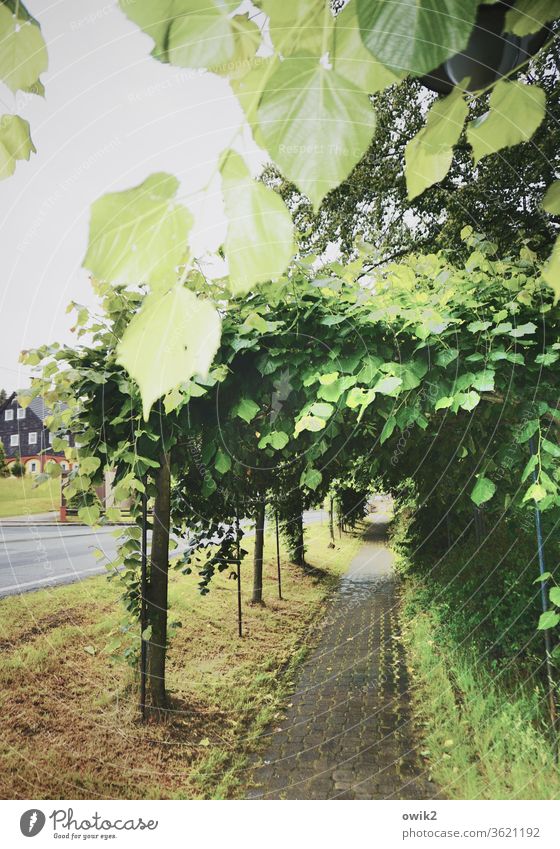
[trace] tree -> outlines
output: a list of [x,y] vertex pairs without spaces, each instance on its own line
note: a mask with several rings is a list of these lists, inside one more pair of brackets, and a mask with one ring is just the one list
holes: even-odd
[[6,461],[6,456],[3,442],[0,438],[0,477],[6,477],[10,474],[8,465]]
[[7,394],[5,389],[1,388],[0,389],[0,406],[6,402],[7,398]]

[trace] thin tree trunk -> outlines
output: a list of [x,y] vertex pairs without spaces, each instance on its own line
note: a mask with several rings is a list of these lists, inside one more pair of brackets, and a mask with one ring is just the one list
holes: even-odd
[[255,533],[254,563],[253,582],[252,603],[262,603],[263,599],[262,587],[263,583],[263,569],[264,535],[265,511],[266,502],[264,495],[259,501],[255,515],[255,522],[256,526]]
[[330,543],[330,547],[335,547],[334,520],[334,500],[331,495],[329,505],[329,528],[331,541]]
[[305,566],[305,549],[304,534],[303,515],[301,512],[294,518],[295,528],[295,553],[294,561],[296,565]]
[[170,453],[164,453],[160,459],[160,467],[155,476],[156,493],[154,506],[153,527],[150,561],[150,573],[147,594],[147,619],[151,629],[151,636],[147,646],[147,677],[149,700],[152,707],[159,711],[166,707],[167,701],[165,683],[165,668],[167,640],[168,588],[169,547],[170,509]]

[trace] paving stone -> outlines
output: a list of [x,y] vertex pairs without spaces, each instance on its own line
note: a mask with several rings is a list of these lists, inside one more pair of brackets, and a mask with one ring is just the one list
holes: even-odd
[[383,542],[387,518],[380,517],[371,526],[363,546],[351,564],[328,608],[316,644],[300,673],[281,731],[269,736],[266,748],[252,768],[252,785],[246,796],[250,798],[322,799],[430,799],[437,795],[437,788],[426,776],[418,752],[422,747],[418,730],[413,726],[405,649],[400,639],[398,587],[392,568],[392,555]]

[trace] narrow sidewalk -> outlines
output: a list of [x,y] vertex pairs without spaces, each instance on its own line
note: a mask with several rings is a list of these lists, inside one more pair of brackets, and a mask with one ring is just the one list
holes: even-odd
[[324,799],[426,799],[437,796],[437,789],[425,776],[417,753],[420,742],[413,725],[406,660],[399,633],[398,606],[392,554],[384,542],[389,517],[386,504],[381,504],[364,537],[364,544],[352,562],[331,602],[316,645],[301,671],[297,686],[280,729],[271,729],[269,746],[253,770],[253,785],[247,794],[249,798]]

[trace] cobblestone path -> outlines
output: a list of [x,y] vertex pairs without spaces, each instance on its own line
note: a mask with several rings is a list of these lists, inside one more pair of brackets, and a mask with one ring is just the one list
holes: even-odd
[[404,652],[399,636],[395,579],[392,572],[392,555],[383,542],[388,516],[380,513],[373,522],[362,547],[353,561],[329,607],[316,644],[302,670],[280,730],[271,730],[269,746],[255,766],[249,798],[324,799],[417,799],[434,798],[437,788],[423,776],[417,753],[419,741],[411,722],[407,673]]

